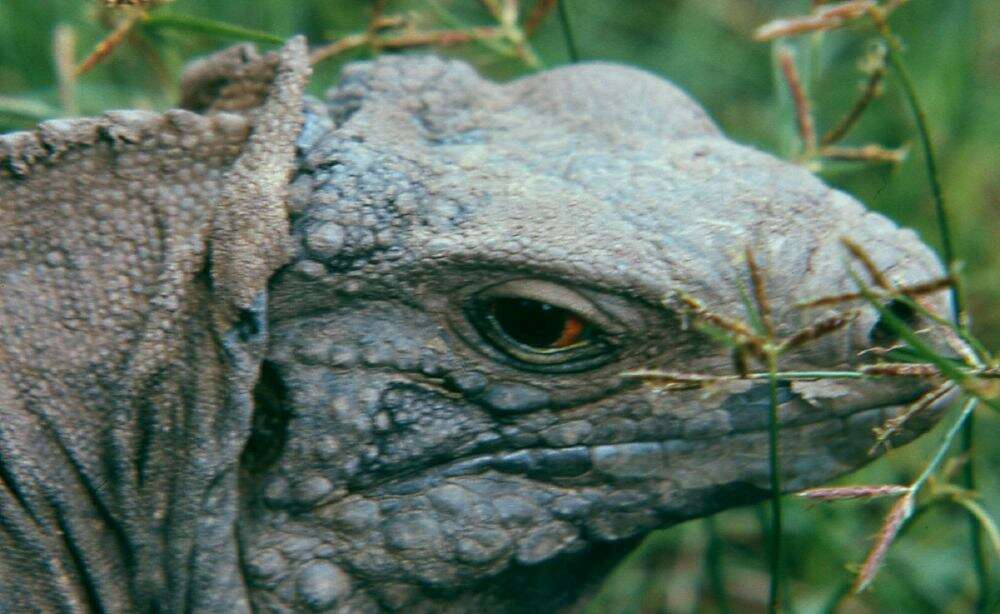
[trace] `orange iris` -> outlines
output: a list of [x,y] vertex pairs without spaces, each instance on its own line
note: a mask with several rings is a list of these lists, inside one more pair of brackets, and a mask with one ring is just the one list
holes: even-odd
[[562,332],[558,339],[553,342],[549,347],[556,348],[565,348],[571,346],[579,341],[584,330],[584,324],[582,320],[573,314],[566,314]]

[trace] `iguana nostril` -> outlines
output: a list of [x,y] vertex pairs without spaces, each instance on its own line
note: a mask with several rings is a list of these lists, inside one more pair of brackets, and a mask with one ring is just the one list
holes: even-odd
[[[898,340],[898,335],[894,328],[887,322],[884,316],[878,319],[872,328],[869,334],[869,340],[873,345],[880,346],[885,346],[893,343]],[[892,315],[901,321],[907,326],[911,328],[915,327],[918,320],[917,314],[915,310],[909,303],[899,300],[893,300],[885,305],[885,309]]]

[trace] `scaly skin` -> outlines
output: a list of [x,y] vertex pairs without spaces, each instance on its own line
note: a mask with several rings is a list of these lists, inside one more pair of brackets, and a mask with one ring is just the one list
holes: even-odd
[[[394,56],[351,66],[323,102],[301,97],[304,51],[293,42],[281,55],[258,58],[243,48],[200,63],[185,77],[184,105],[205,115],[109,116],[87,137],[85,122],[6,137],[0,150],[0,308],[0,608],[41,610],[531,612],[569,608],[649,531],[768,496],[767,389],[744,382],[705,391],[663,392],[622,377],[621,372],[649,365],[687,372],[729,373],[731,353],[685,324],[676,295],[686,291],[720,314],[744,317],[738,289],[748,276],[737,256],[749,245],[761,263],[779,331],[787,333],[825,313],[794,308],[799,301],[853,289],[839,237],[850,236],[898,283],[914,283],[941,275],[940,264],[919,240],[801,169],[725,139],[700,108],[668,82],[634,69],[596,63],[552,70],[502,86],[486,81],[461,62]],[[788,491],[823,482],[870,460],[871,430],[923,391],[919,383],[784,383],[781,390],[783,482]],[[577,315],[589,344],[539,353],[511,342],[492,320],[498,298],[549,303]],[[857,362],[877,322],[875,310],[865,309],[849,327],[782,358],[787,369],[841,368]],[[898,438],[906,441],[930,425],[930,414]],[[68,304],[75,315],[67,328],[57,316]],[[927,307],[944,311],[946,297],[928,297]]]

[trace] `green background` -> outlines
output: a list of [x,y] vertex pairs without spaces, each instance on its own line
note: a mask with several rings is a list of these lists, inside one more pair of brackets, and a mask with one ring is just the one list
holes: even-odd
[[[1000,58],[1000,6],[996,0],[912,0],[892,17],[891,24],[904,43],[906,60],[927,113],[938,154],[959,258],[965,262],[965,286],[977,334],[993,349],[1000,347]],[[773,18],[808,12],[807,0],[568,0],[569,16],[582,58],[626,62],[664,75],[688,90],[733,138],[786,157],[796,156],[799,146],[787,93],[774,79],[772,46],[751,41],[752,30]],[[98,2],[59,0],[0,0],[0,131],[27,128],[40,119],[62,116],[52,55],[54,27],[67,23],[76,35],[76,57],[81,59],[108,30],[115,17],[100,13]],[[943,505],[921,516],[893,548],[886,569],[866,596],[838,601],[837,612],[970,612],[973,583],[966,545],[967,527],[961,512]],[[900,223],[915,228],[930,245],[939,246],[928,185],[912,118],[894,79],[843,144],[911,145],[908,159],[897,167],[829,163],[818,171],[828,181]],[[792,501],[788,510],[789,584],[796,612],[822,612],[852,578],[847,566],[860,561],[886,507],[885,503],[808,506]],[[608,580],[591,611],[654,612],[716,611],[704,579],[707,524],[694,522],[654,535]],[[231,44],[221,37],[166,28],[140,28],[134,38],[76,84],[78,114],[94,114],[112,108],[167,108],[175,98],[176,77],[187,59]],[[282,36],[303,32],[314,46],[366,27],[372,2],[353,0],[177,0],[163,10],[215,19]],[[857,26],[833,33],[794,41],[820,130],[831,127],[852,102],[865,78],[857,64],[874,43],[871,28]],[[729,601],[734,612],[760,609],[767,594],[766,562],[759,509],[726,511],[714,518]],[[441,20],[442,10],[466,24],[491,24],[490,16],[475,0],[388,2],[388,14],[405,12],[427,27],[452,27]],[[932,435],[850,477],[850,483],[907,482],[925,464],[937,437]],[[979,421],[977,467],[983,476],[986,508],[997,510],[1000,425],[990,414]],[[501,80],[531,71],[526,66],[479,44],[445,50],[473,62],[483,72]],[[552,15],[531,42],[544,64],[549,67],[569,61],[559,22]],[[318,65],[311,87],[316,94],[335,82],[341,63],[371,55],[364,48]]]

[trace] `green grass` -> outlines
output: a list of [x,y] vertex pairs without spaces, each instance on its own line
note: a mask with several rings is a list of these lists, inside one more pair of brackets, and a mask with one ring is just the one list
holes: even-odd
[[[949,212],[956,258],[965,263],[964,277],[974,333],[990,348],[1000,348],[1000,103],[1000,15],[995,0],[913,0],[892,17],[892,27],[904,44],[905,60],[928,120]],[[633,1],[571,0],[566,7],[580,58],[622,61],[667,76],[693,94],[732,138],[787,157],[798,150],[794,119],[774,85],[770,46],[750,41],[754,28],[775,17],[806,12],[809,1],[695,0]],[[82,115],[114,108],[167,108],[176,97],[176,78],[185,60],[227,46],[238,31],[213,33],[206,19],[280,38],[303,32],[314,45],[366,27],[371,2],[363,0],[199,0],[178,0],[165,9],[172,15],[197,16],[182,28],[165,18],[141,31],[144,45],[127,45],[78,82],[77,103]],[[28,128],[40,119],[63,115],[52,58],[52,34],[57,24],[69,24],[77,35],[76,58],[82,58],[109,29],[96,16],[95,3],[76,0],[0,0],[0,131]],[[889,565],[867,594],[845,600],[846,611],[972,611],[975,592],[964,512],[955,506],[937,506],[918,516],[889,554]],[[890,76],[885,90],[844,143],[910,147],[910,156],[899,166],[825,165],[822,177],[903,225],[915,228],[927,243],[941,248],[934,208],[913,119],[899,85]],[[847,566],[861,560],[888,504],[852,503],[816,506],[789,499],[784,505],[785,580],[797,612],[822,612],[853,578]],[[708,540],[702,523],[691,523],[652,535],[609,579],[590,612],[716,611],[703,568]],[[759,509],[741,509],[718,514],[714,522],[719,539],[713,546],[721,562],[731,612],[761,608],[768,591],[767,557]],[[820,132],[832,126],[849,106],[864,78],[855,64],[873,37],[856,29],[826,35],[805,75]],[[850,483],[905,483],[921,472],[941,436],[939,431],[853,475]],[[1000,422],[994,413],[983,412],[977,422],[976,459],[986,509],[1000,510],[1000,476],[987,468],[1000,466]],[[524,64],[479,44],[447,50],[476,64],[481,71],[501,80],[528,72]],[[569,61],[560,18],[554,13],[543,25],[533,44],[543,64],[551,66]],[[433,4],[466,23],[490,24],[489,14],[474,0],[439,0]],[[360,49],[318,66],[311,88],[317,94],[332,84],[343,62],[369,55]],[[428,1],[390,2],[390,7],[434,15]]]

